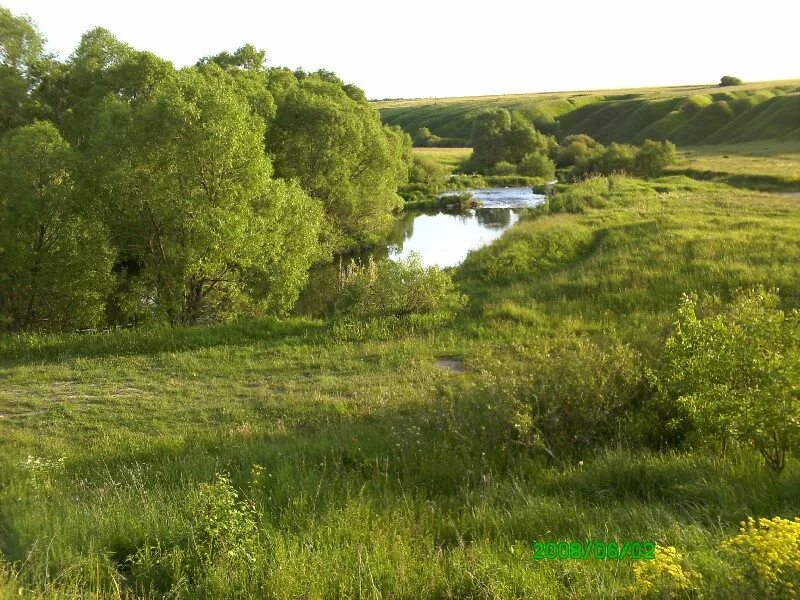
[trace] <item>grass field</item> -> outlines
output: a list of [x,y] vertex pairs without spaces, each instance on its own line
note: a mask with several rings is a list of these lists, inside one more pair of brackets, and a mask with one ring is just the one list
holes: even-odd
[[426,156],[432,158],[446,167],[452,172],[460,167],[471,155],[472,149],[468,147],[448,148],[439,148],[419,147],[413,149],[413,152],[421,156]]
[[581,214],[553,214],[523,220],[495,244],[472,255],[455,275],[471,303],[452,323],[417,325],[379,321],[360,325],[309,319],[263,320],[216,327],[53,336],[6,337],[0,340],[0,553],[0,597],[462,598],[627,597],[634,578],[631,561],[533,561],[533,540],[651,540],[678,548],[691,569],[701,574],[700,591],[710,598],[745,598],[719,545],[748,516],[800,515],[800,466],[794,458],[778,480],[768,474],[755,453],[655,452],[621,436],[610,449],[551,458],[517,444],[502,400],[541,349],[565,339],[584,339],[609,350],[628,348],[642,369],[656,360],[683,291],[712,291],[727,299],[735,289],[760,284],[779,287],[784,308],[800,308],[800,198],[732,189],[724,185],[671,177],[652,182],[591,180],[574,193],[595,199]]
[[791,191],[800,191],[800,142],[796,139],[783,141],[767,140],[736,144],[692,147],[682,148],[679,153],[679,162],[669,169],[674,172],[680,172],[699,177],[712,177],[742,187],[762,187],[767,190],[771,189]]
[[764,139],[797,139],[800,128],[800,80],[752,83],[730,87],[707,85],[621,90],[604,90],[496,96],[380,101],[374,103],[386,122],[400,126],[410,133],[424,126],[454,146],[468,146],[472,123],[478,113],[488,108],[501,107],[520,112],[533,121],[543,131],[563,136],[585,132],[604,144],[613,141],[640,144],[646,139],[669,139],[681,145],[738,143]]

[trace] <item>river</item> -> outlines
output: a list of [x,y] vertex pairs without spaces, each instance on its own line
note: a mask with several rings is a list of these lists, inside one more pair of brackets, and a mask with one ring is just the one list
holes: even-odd
[[[452,267],[459,265],[469,253],[493,242],[520,219],[520,211],[540,205],[546,198],[526,187],[490,188],[471,190],[472,195],[482,203],[483,207],[461,213],[440,209],[406,211],[397,218],[385,246],[371,249],[342,259],[364,261],[370,258],[395,260],[408,258],[412,253],[418,254],[425,266]],[[316,267],[311,273],[309,283],[299,299],[296,311],[301,314],[320,315],[325,313],[329,308],[338,277],[340,265],[339,258],[333,263]]]

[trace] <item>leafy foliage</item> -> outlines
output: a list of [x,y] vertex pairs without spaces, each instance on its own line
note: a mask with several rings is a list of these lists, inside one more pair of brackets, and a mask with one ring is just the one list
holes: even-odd
[[131,104],[110,101],[105,104],[103,128],[93,141],[90,168],[97,174],[97,185],[123,259],[129,288],[120,302],[129,307],[142,295],[149,301],[139,307],[173,324],[207,321],[232,316],[256,306],[272,312],[281,312],[292,305],[315,254],[321,215],[318,205],[294,185],[270,179],[271,166],[262,148],[264,125],[224,78],[189,70],[156,89],[150,98]]
[[57,329],[67,327],[92,327],[102,320],[105,295],[110,291],[112,255],[104,226],[95,208],[76,192],[77,155],[51,123],[37,122],[13,131],[0,141],[0,324],[13,329]]
[[555,175],[555,163],[546,155],[541,153],[535,152],[525,156],[521,161],[518,170],[520,174],[533,177],[540,177],[546,180],[551,180]]
[[278,97],[277,114],[267,133],[267,150],[274,155],[276,175],[288,179],[295,178],[309,195],[322,202],[326,213],[324,242],[330,250],[338,251],[362,244],[374,243],[387,234],[395,210],[402,205],[396,189],[407,181],[410,149],[410,138],[398,129],[391,129],[381,124],[378,114],[365,102],[352,99],[339,84],[326,81],[316,76],[308,76]]
[[38,73],[40,65],[44,59],[44,39],[34,24],[28,17],[14,15],[6,8],[0,5],[0,134],[11,128],[28,123],[36,113],[36,104],[30,93],[38,83]]
[[422,315],[436,313],[449,314],[463,306],[465,299],[456,289],[449,274],[436,267],[424,267],[419,256],[413,255],[404,261],[375,261],[371,258],[364,266],[351,261],[341,273],[341,291],[335,307],[337,314],[365,318],[395,316]]
[[[103,27],[88,31],[65,63],[43,53],[43,39],[31,21],[0,7],[0,132],[8,130],[0,206],[10,216],[1,226],[14,233],[1,239],[4,264],[0,327],[52,329],[155,321],[176,324],[224,320],[247,314],[284,313],[292,306],[312,264],[337,252],[379,242],[388,235],[394,212],[402,205],[397,189],[406,184],[411,163],[410,138],[398,129],[384,126],[361,90],[325,70],[312,73],[267,67],[265,53],[251,45],[201,59],[195,66],[176,71],[171,63],[125,44]],[[44,136],[45,124],[21,130],[37,116],[46,120],[52,144],[27,153],[16,147],[35,134]],[[415,163],[417,176],[436,188],[445,176],[435,165]],[[34,166],[20,163],[37,153],[51,157],[40,161],[41,190],[33,185]],[[28,239],[44,222],[45,251]]]
[[735,86],[742,85],[743,81],[737,77],[728,75],[724,75],[720,81],[720,87]]
[[524,367],[512,376],[500,378],[500,390],[507,398],[514,412],[514,425],[523,443],[545,451],[552,456],[560,456],[577,449],[595,447],[607,442],[620,430],[621,424],[630,418],[631,411],[641,400],[646,390],[643,372],[639,364],[640,359],[634,351],[621,345],[603,348],[585,338],[564,336],[549,341],[530,350],[524,357]]
[[698,298],[687,296],[683,299],[673,333],[666,343],[660,385],[663,393],[682,407],[692,420],[702,441],[720,440],[738,442],[755,447],[762,455],[768,467],[778,473],[784,469],[788,452],[797,448],[800,441],[800,315],[797,311],[786,314],[778,308],[779,298],[776,292],[755,289],[738,295],[730,305],[704,316]]
[[666,167],[675,163],[677,158],[675,145],[668,141],[664,141],[658,142],[647,139],[637,152],[634,161],[633,172],[638,175],[649,178],[655,177],[662,174]]

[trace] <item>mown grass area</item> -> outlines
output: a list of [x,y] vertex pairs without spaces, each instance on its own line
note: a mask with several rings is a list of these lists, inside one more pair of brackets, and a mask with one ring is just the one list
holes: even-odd
[[448,169],[451,173],[458,170],[470,156],[472,151],[471,147],[448,148],[426,147],[416,147],[412,150],[416,154],[434,159]]
[[703,575],[699,585],[707,597],[746,598],[720,545],[746,516],[800,515],[800,467],[795,456],[779,479],[768,473],[755,452],[653,451],[621,421],[620,434],[601,449],[580,449],[554,457],[520,444],[505,401],[522,382],[540,348],[568,339],[586,339],[604,349],[626,348],[642,370],[656,361],[683,291],[709,291],[727,299],[738,287],[779,287],[784,308],[800,308],[800,197],[746,191],[678,176],[648,182],[604,177],[561,189],[548,213],[531,214],[493,245],[473,254],[455,275],[470,304],[462,314],[447,323],[380,320],[368,324],[305,319],[265,320],[213,327],[53,336],[8,337],[0,340],[0,586],[0,595],[29,597],[444,598],[628,597],[634,584],[633,561],[533,561],[532,541],[650,540],[679,549],[691,569]]
[[800,125],[800,80],[748,83],[739,86],[723,87],[709,85],[632,89],[433,99],[395,100],[374,103],[387,123],[400,126],[411,133],[422,127],[428,127],[434,135],[467,145],[475,117],[486,108],[502,107],[522,113],[544,132],[561,136],[581,133],[588,134],[602,143],[617,142],[640,144],[646,139],[669,139],[680,145],[738,143],[764,139],[796,139]]
[[800,191],[800,141],[795,140],[767,140],[736,144],[689,147],[680,149],[678,163],[669,169],[674,172],[681,172],[691,176],[717,179],[742,187],[759,187],[768,190]]

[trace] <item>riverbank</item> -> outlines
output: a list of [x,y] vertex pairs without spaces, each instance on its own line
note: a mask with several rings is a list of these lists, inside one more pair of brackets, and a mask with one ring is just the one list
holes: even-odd
[[[599,363],[546,359],[581,342],[589,353],[630,353],[636,368],[646,369],[657,358],[683,292],[713,292],[725,299],[736,289],[761,284],[779,288],[784,308],[800,308],[800,199],[752,192],[672,176],[651,182],[597,179],[569,188],[535,219],[524,219],[493,244],[472,254],[455,275],[470,305],[451,322],[429,323],[389,319],[361,325],[311,318],[250,320],[227,325],[83,335],[6,337],[0,343],[0,501],[2,520],[0,591],[63,598],[97,593],[100,597],[233,595],[256,597],[623,597],[636,583],[633,561],[535,561],[532,556],[533,541],[651,541],[678,549],[683,569],[702,575],[696,586],[709,598],[748,598],[720,547],[747,516],[799,515],[800,467],[793,459],[779,479],[765,472],[759,456],[741,448],[724,456],[700,450],[657,452],[620,421],[621,436],[604,446],[553,457],[520,442],[506,400],[543,359],[568,393],[578,365]],[[224,553],[209,543],[211,527],[228,535]],[[441,360],[458,361],[458,371],[439,367]]]

